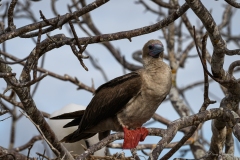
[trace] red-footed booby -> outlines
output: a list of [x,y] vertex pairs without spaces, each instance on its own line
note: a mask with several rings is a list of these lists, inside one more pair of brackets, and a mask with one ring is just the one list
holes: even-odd
[[135,148],[139,142],[144,140],[148,133],[147,129],[141,126],[150,119],[170,91],[172,79],[171,78],[171,70],[167,64],[163,62],[163,54],[164,48],[162,43],[158,40],[149,40],[144,46],[142,50],[143,68],[139,70],[116,78],[100,86],[95,92],[94,96],[85,111],[78,111],[54,117],[51,119],[62,119],[73,118],[75,119],[63,127],[78,126],[77,130],[62,139],[61,142],[71,143],[94,136],[97,133],[99,133],[99,139],[102,139],[109,135],[111,130],[116,131],[124,131],[124,138],[123,149],[128,149]]

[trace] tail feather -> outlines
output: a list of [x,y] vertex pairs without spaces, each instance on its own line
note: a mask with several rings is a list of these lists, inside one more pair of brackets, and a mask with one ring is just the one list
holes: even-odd
[[82,116],[74,119],[70,122],[63,126],[63,128],[66,128],[74,126],[78,126],[79,125],[82,118]]
[[73,119],[72,121],[63,126],[63,128],[71,127],[73,126],[77,126],[79,125],[82,118],[84,114],[84,110],[81,110],[77,111],[68,113],[64,113],[64,114],[49,118],[52,119],[56,120],[67,119]]
[[73,119],[78,118],[83,116],[85,110],[81,110],[77,111],[68,113],[66,113],[53,117],[49,118],[52,119],[58,120],[63,119]]
[[110,135],[111,130],[110,132],[110,130],[107,130],[103,132],[99,132],[99,136],[98,134],[99,140],[101,140],[105,138],[109,135]]
[[61,141],[60,139],[60,142],[71,143],[75,143],[73,142],[79,141],[83,139],[87,139],[95,135],[97,133],[79,133],[79,131],[77,130],[75,131],[62,139]]

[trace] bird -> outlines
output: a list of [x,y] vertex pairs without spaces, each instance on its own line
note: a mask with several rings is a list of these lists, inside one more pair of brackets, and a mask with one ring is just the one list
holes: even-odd
[[[62,128],[62,126],[71,121],[71,119],[67,119],[59,120],[49,119],[48,122],[49,125],[52,130],[53,130],[55,134],[58,139],[61,139],[66,136],[66,135],[71,133],[77,129],[77,126],[70,127],[66,128]],[[76,143],[63,143],[64,147],[73,154],[80,154],[84,152],[84,150],[83,146],[89,147],[90,146],[98,142],[99,142],[98,136],[97,134],[92,137],[88,139],[75,142]],[[65,113],[72,112],[80,110],[85,110],[86,108],[86,106],[71,103],[53,112],[50,116],[51,117],[57,116],[57,115]],[[105,148],[102,148],[102,149],[94,153],[95,156],[105,156]]]
[[53,117],[50,119],[61,119],[74,118],[71,122],[68,123],[63,127],[78,126],[77,130],[63,138],[60,142],[71,143],[94,136],[97,133],[99,133],[99,140],[101,140],[110,134],[110,131],[124,132],[123,149],[130,149],[134,148],[138,145],[139,141],[143,141],[148,134],[148,130],[142,126],[145,122],[149,120],[170,91],[172,83],[172,73],[170,67],[163,61],[164,47],[161,41],[157,40],[150,40],[142,47],[142,52],[143,68],[129,73],[111,80],[97,88],[92,99],[85,110],[68,113]]

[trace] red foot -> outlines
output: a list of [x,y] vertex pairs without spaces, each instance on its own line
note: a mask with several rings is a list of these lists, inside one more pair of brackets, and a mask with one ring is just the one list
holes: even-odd
[[138,128],[135,130],[128,130],[127,128],[123,127],[124,135],[123,149],[130,149],[134,148],[138,145],[139,141],[144,141],[145,138],[148,134],[148,130],[146,128],[142,127],[143,128]]
[[144,141],[147,135],[148,135],[148,131],[145,127],[143,127],[136,130],[141,130],[139,131],[141,134],[140,141]]

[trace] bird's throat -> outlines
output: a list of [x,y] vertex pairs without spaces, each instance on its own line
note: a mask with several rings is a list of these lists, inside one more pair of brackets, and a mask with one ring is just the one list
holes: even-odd
[[148,130],[145,128],[144,127],[135,129],[136,130],[129,130],[125,127],[123,127],[124,135],[123,149],[129,149],[136,148],[137,144],[138,146],[139,141],[144,141],[145,138],[148,134]]

